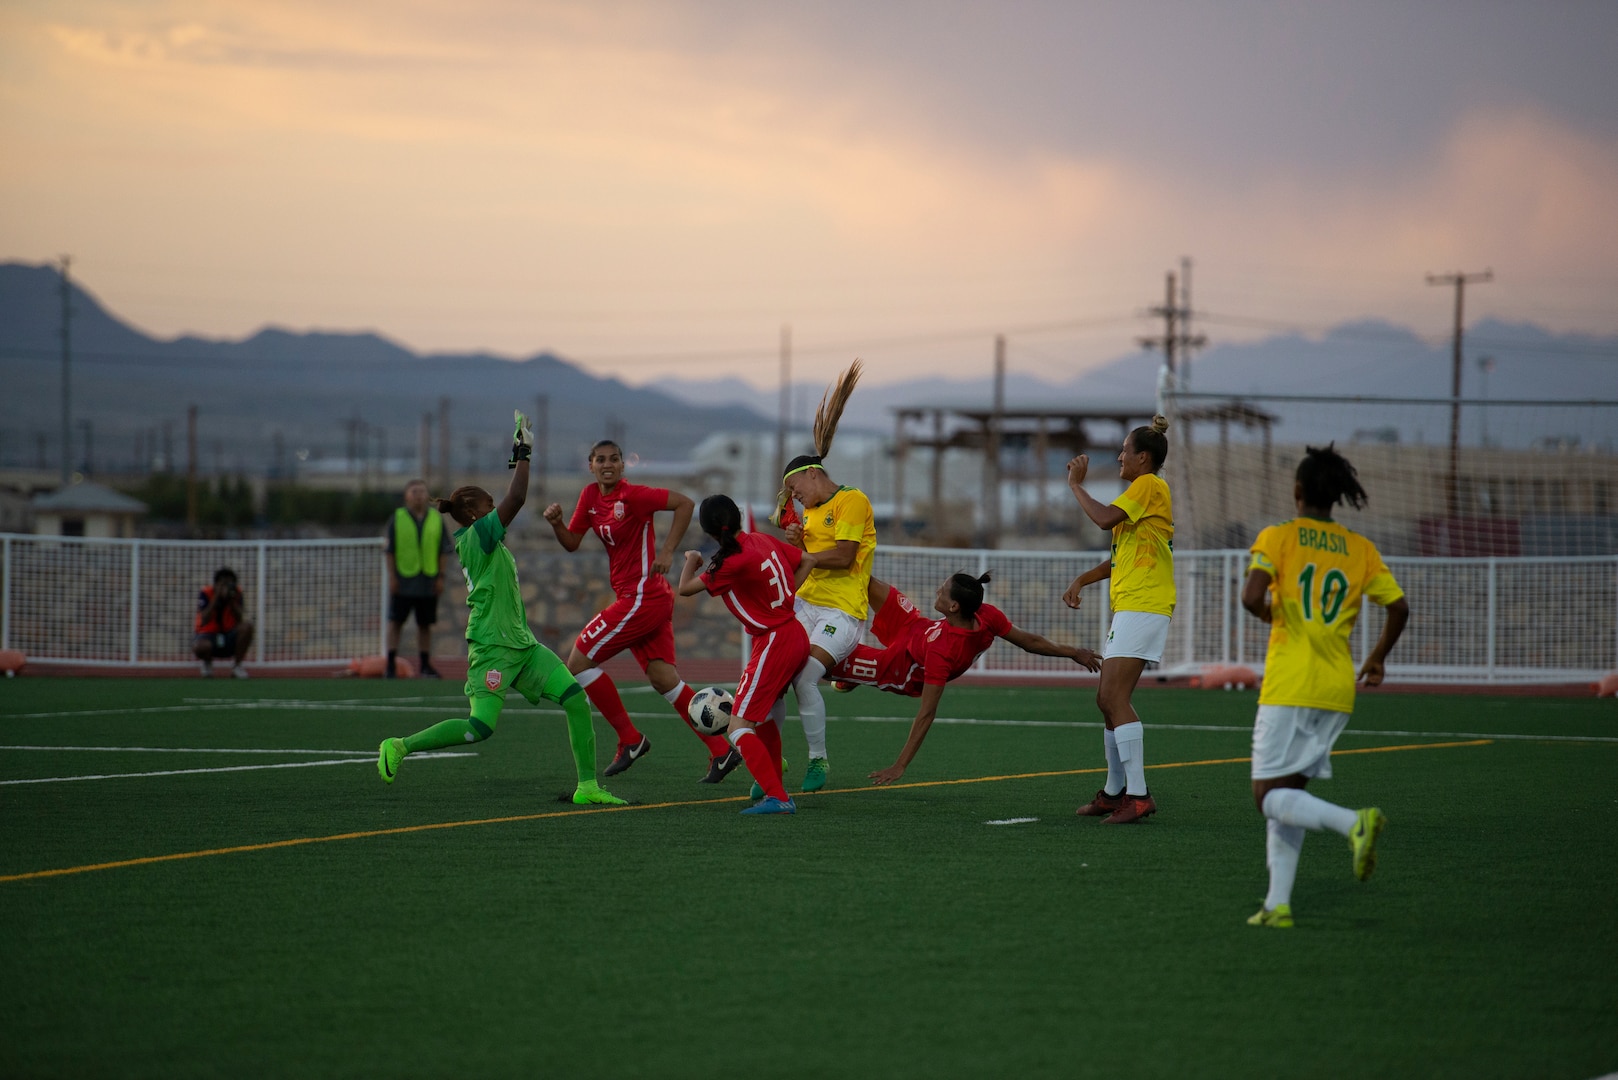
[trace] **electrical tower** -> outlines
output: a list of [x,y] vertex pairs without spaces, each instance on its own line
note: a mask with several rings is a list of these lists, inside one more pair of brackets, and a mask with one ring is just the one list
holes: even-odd
[[[1137,338],[1140,347],[1151,350],[1162,350],[1164,357],[1164,367],[1168,376],[1163,389],[1172,390],[1177,387],[1181,371],[1181,361],[1189,359],[1190,350],[1207,344],[1204,335],[1189,333],[1190,316],[1188,288],[1183,301],[1177,295],[1175,274],[1169,271],[1166,275],[1164,304],[1148,309],[1148,314],[1164,319],[1164,331],[1161,336]],[[1189,260],[1185,260],[1184,265],[1189,271]]]

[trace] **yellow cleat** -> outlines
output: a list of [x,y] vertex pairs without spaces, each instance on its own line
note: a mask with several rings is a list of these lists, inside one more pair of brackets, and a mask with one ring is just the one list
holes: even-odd
[[1372,875],[1376,865],[1376,845],[1378,837],[1389,821],[1386,816],[1378,807],[1357,810],[1357,820],[1348,837],[1351,846],[1353,871],[1358,880],[1365,881]]
[[1262,908],[1247,920],[1247,925],[1280,929],[1294,928],[1294,922],[1289,904],[1281,904],[1274,909]]

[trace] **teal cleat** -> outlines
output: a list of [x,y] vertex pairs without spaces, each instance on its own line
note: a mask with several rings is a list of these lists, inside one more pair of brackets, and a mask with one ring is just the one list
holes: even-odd
[[390,738],[382,741],[379,748],[378,771],[384,782],[391,784],[396,777],[399,765],[407,752],[401,738]]
[[825,786],[829,771],[829,764],[827,758],[811,758],[808,764],[802,785],[800,790],[807,793],[817,791]]
[[1372,874],[1376,865],[1376,845],[1378,837],[1387,824],[1386,815],[1377,807],[1358,810],[1356,822],[1349,834],[1352,855],[1354,876],[1361,881],[1367,880]]
[[572,797],[572,802],[576,805],[625,806],[629,804],[600,787],[596,781],[586,781],[579,784]]
[[785,803],[772,796],[765,798],[753,805],[740,811],[741,814],[750,815],[795,814],[797,808],[794,800],[789,797]]

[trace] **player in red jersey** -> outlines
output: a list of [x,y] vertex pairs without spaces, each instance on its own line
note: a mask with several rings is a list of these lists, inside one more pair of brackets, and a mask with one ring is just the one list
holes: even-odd
[[[610,776],[624,771],[650,750],[650,740],[632,723],[612,679],[598,666],[626,649],[632,652],[654,687],[690,727],[688,708],[694,692],[678,674],[672,624],[673,592],[665,576],[672,566],[674,549],[687,531],[695,504],[682,493],[630,483],[623,479],[623,450],[612,440],[600,440],[590,449],[589,468],[596,482],[582,490],[571,519],[564,526],[562,505],[552,502],[543,512],[558,540],[568,552],[576,551],[585,536],[594,531],[608,552],[615,601],[584,626],[567,658],[567,667],[618,736],[617,754],[603,773]],[[743,760],[723,737],[698,735],[709,748],[710,768],[701,783],[718,783]],[[662,548],[657,545],[653,514],[672,510],[674,519]]]
[[715,495],[704,500],[699,511],[700,526],[719,546],[706,571],[699,573],[703,558],[697,551],[687,551],[678,591],[683,597],[705,592],[720,597],[752,637],[747,666],[737,686],[728,738],[765,794],[763,800],[742,812],[748,814],[792,814],[797,808],[783,786],[780,722],[785,716],[785,692],[809,659],[809,640],[795,613],[794,594],[816,562],[814,555],[761,533],[743,533],[739,508],[727,495]]
[[935,718],[946,684],[964,673],[1000,637],[1029,654],[1066,657],[1093,672],[1100,670],[1100,655],[1086,648],[1058,645],[1040,635],[1015,627],[1000,609],[983,602],[984,586],[990,579],[988,572],[977,578],[957,572],[939,587],[933,606],[944,618],[928,621],[901,591],[873,577],[869,587],[870,604],[877,612],[871,629],[884,648],[860,645],[830,673],[840,691],[862,684],[921,699],[905,745],[894,765],[868,775],[878,785],[899,780],[918,751]]

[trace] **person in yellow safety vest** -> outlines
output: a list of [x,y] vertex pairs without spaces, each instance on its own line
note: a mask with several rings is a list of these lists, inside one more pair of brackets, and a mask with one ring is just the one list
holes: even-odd
[[436,622],[438,599],[443,590],[442,557],[452,551],[450,539],[443,526],[441,514],[429,509],[428,489],[424,479],[412,479],[404,490],[404,505],[396,510],[386,529],[385,557],[389,575],[390,599],[385,677],[394,678],[396,674],[396,657],[402,626],[413,613],[416,618],[421,677],[435,679],[440,677],[430,662],[432,625]]

